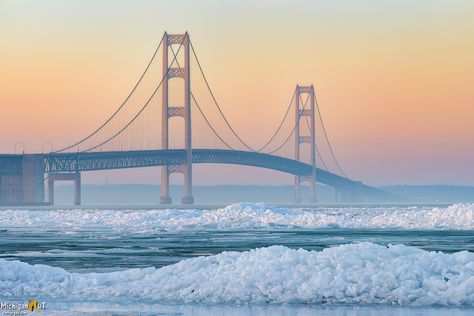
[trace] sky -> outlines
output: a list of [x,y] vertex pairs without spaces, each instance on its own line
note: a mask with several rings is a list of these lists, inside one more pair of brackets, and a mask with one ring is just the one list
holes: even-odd
[[[257,147],[271,136],[285,111],[296,84],[314,84],[327,131],[340,164],[348,176],[372,185],[403,184],[451,184],[474,185],[474,2],[469,0],[329,1],[249,1],[111,1],[1,0],[0,5],[0,37],[2,41],[0,56],[0,153],[14,153],[17,142],[25,142],[25,152],[40,152],[53,146],[59,148],[87,135],[113,113],[133,87],[154,51],[164,32],[177,33],[188,31],[214,92],[235,129],[253,146]],[[193,180],[195,184],[292,184],[292,176],[255,168],[232,166],[195,166]],[[84,183],[159,183],[159,168],[85,173]],[[195,144],[208,143],[207,134],[196,131]],[[211,111],[213,104],[203,96],[203,107]],[[182,179],[176,175],[171,182],[180,184]],[[291,155],[291,148],[283,154]]]

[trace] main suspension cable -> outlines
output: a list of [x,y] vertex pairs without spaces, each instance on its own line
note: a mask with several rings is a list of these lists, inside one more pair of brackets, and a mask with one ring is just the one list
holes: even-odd
[[213,127],[203,112],[199,104],[195,98],[194,94],[191,91],[190,93],[192,98],[196,106],[207,124],[212,131],[225,146],[232,150],[236,150],[226,142]]
[[280,123],[274,134],[272,136],[262,147],[258,149],[259,152],[266,148],[273,140],[275,138],[279,131],[282,127],[285,120],[288,114],[294,99],[296,95],[296,88],[295,91],[293,94],[289,104],[283,117],[283,118]]
[[[161,86],[164,80],[168,75],[170,67],[175,63],[176,59],[176,55],[175,55],[170,65],[171,66],[167,68],[167,71],[163,76],[158,85],[150,97],[144,105],[140,110],[132,119],[129,123],[124,126],[124,127],[111,137],[103,142],[86,150],[80,151],[83,152],[87,152],[95,149],[107,143],[112,140],[119,135],[135,121],[139,115],[143,112],[155,95]],[[178,54],[180,50],[183,45],[182,45],[185,38],[185,37],[189,35],[186,32],[186,34],[183,38],[178,49],[177,54]]]
[[256,150],[255,150],[248,145],[236,132],[227,119],[217,101],[208,82],[207,78],[204,73],[199,60],[193,46],[191,41],[190,40],[190,45],[193,52],[194,57],[197,63],[199,69],[208,89],[213,100],[220,114],[229,128],[242,145],[252,152],[256,152]]
[[[204,113],[202,109],[196,99],[191,90],[190,94],[194,102],[200,113],[209,127],[212,131],[225,146],[232,150],[234,150],[234,148],[229,145],[220,135],[214,128]],[[172,46],[170,46],[171,51],[174,57],[176,58],[177,56],[178,52],[175,53],[175,52]],[[178,60],[176,59],[176,62],[177,65],[179,69],[182,69],[180,65]]]
[[[326,171],[330,171],[329,170],[323,158],[318,149],[317,144],[315,144],[315,150],[319,159],[321,162],[323,166]],[[305,114],[305,119],[308,129],[311,133],[314,133],[313,129],[310,126],[309,121],[307,116]],[[300,100],[302,103],[301,94],[300,96]]]
[[96,134],[114,118],[121,110],[133,94],[141,82],[151,65],[153,61],[163,42],[164,35],[163,35],[156,49],[144,71],[135,85],[129,94],[123,102],[113,114],[101,125],[92,133],[86,137],[75,143],[66,147],[61,149],[52,153],[59,153],[67,150],[77,146],[86,141],[92,137]]
[[[300,122],[296,121],[294,126],[291,132],[282,144],[275,149],[269,152],[268,153],[268,154],[272,154],[276,152],[282,148],[289,140],[294,133],[299,123]],[[303,105],[303,110],[306,108],[309,97],[309,95]]]
[[293,102],[294,97],[296,93],[294,93],[292,98],[283,118],[278,127],[276,131],[266,143],[257,150],[254,149],[250,146],[242,139],[231,125],[227,118],[223,112],[216,98],[204,73],[203,69],[199,60],[197,54],[191,41],[190,40],[190,45],[195,59],[197,63],[198,67],[207,87],[210,94],[220,114],[231,131],[241,144],[248,149],[253,152],[260,152],[268,146],[274,139],[281,128],[287,116]]
[[[192,91],[190,93],[193,100],[200,113],[204,119],[208,126],[220,141],[227,147],[232,150],[235,150],[232,146],[228,144],[212,125],[204,113],[202,109],[196,99]],[[283,124],[283,122],[288,114],[290,108],[294,98],[296,94],[296,89],[293,95],[292,99],[283,119],[278,128],[277,133]],[[175,58],[177,55],[172,47],[170,47],[172,53]],[[176,61],[178,68],[182,69],[181,68],[179,61]],[[268,145],[269,141],[268,143],[264,146]]]
[[321,123],[322,127],[325,137],[327,143],[331,154],[340,173],[346,178],[348,178],[348,177],[344,172],[339,163],[335,155],[328,137],[326,131],[323,119],[321,113],[316,96],[317,95],[314,95],[315,103],[318,113]]

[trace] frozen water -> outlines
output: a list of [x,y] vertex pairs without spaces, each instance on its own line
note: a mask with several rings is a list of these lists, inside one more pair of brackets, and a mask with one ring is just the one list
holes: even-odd
[[189,259],[158,269],[153,267],[105,273],[70,273],[65,270],[45,265],[31,265],[22,262],[0,259],[0,297],[4,299],[27,297],[84,300],[111,301],[121,299],[161,302],[173,302],[219,304],[267,304],[393,304],[403,306],[474,306],[474,254],[466,251],[449,254],[427,251],[403,245],[384,246],[365,242],[334,247],[318,251],[296,250],[281,246],[275,246],[240,252],[226,252],[216,255]]
[[293,209],[280,208],[260,203],[238,203],[220,209],[200,210],[178,210],[174,209],[162,210],[8,210],[0,211],[0,228],[14,228],[35,230],[55,229],[72,233],[76,230],[98,228],[105,230],[131,230],[135,232],[148,233],[161,230],[173,231],[188,230],[207,230],[218,229],[232,230],[270,228],[359,228],[371,229],[386,228],[415,229],[438,229],[469,230],[474,229],[474,204],[457,204],[444,208],[391,207],[349,208]]

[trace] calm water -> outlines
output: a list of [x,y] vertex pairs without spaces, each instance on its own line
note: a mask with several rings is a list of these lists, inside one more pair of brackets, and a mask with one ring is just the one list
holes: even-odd
[[[425,250],[452,253],[466,250],[474,252],[474,230],[414,229],[355,229],[327,228],[309,229],[287,228],[228,230],[206,229],[175,231],[154,231],[133,233],[133,230],[117,230],[112,227],[90,226],[79,229],[44,229],[28,227],[0,225],[0,258],[8,260],[17,260],[31,264],[42,264],[55,267],[60,267],[70,272],[84,273],[118,271],[132,268],[161,267],[176,263],[188,258],[218,254],[224,251],[243,251],[275,245],[282,245],[293,249],[320,250],[337,245],[355,243],[366,241],[382,245],[399,244],[420,248]],[[150,315],[160,314],[169,315],[191,314],[202,315],[245,315],[249,314],[272,315],[284,315],[288,314],[309,315],[316,313],[320,315],[378,315],[382,312],[388,315],[418,315],[422,314],[439,315],[468,315],[474,313],[471,307],[461,308],[366,306],[273,306],[232,306],[218,305],[214,306],[195,304],[163,305],[156,302],[134,302],[133,305],[123,302],[104,303],[96,302],[92,305],[85,305],[72,299],[67,303],[59,301],[49,303],[55,313],[64,314],[73,307],[82,313],[125,315],[129,314]]]

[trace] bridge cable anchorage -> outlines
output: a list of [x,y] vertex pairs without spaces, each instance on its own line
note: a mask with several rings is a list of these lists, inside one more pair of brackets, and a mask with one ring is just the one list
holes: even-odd
[[[292,130],[288,136],[283,142],[282,144],[275,149],[271,151],[267,152],[267,154],[272,154],[276,152],[286,145],[292,136],[295,132],[298,125],[298,122],[295,122],[295,124]],[[309,99],[309,95],[306,99],[306,101],[304,102],[302,110],[305,110]]]
[[294,93],[289,105],[283,118],[279,126],[271,138],[263,146],[256,150],[252,148],[242,139],[231,125],[227,118],[223,112],[216,98],[204,73],[203,69],[195,51],[192,41],[190,41],[190,45],[195,59],[197,63],[198,67],[212,98],[220,114],[231,131],[241,144],[248,149],[253,152],[260,152],[267,147],[276,136],[276,135],[281,128],[287,116],[293,102],[294,97],[296,94],[296,92]]
[[[190,92],[191,96],[199,111],[207,124],[212,131],[225,146],[232,150],[236,150],[226,142],[214,128],[208,119],[205,115],[202,109],[196,99],[191,90]],[[176,54],[172,46],[170,46],[171,51],[173,55],[175,58],[177,57],[177,51]],[[177,64],[178,68],[181,69],[181,67],[178,60],[176,59],[176,64]]]
[[[176,55],[175,55],[167,71],[163,76],[158,85],[150,97],[140,110],[125,126],[112,136],[103,142],[86,150],[81,151],[81,153],[86,152],[88,152],[97,148],[107,143],[115,138],[119,135],[133,123],[140,115],[145,109],[151,101],[161,86],[164,80],[168,75],[169,74],[169,70],[173,65],[176,61]],[[179,46],[177,53],[178,54],[180,50],[183,45],[184,40],[186,36],[190,36],[187,33],[183,38]]]
[[[318,149],[317,151],[317,144],[316,147],[316,152],[318,157],[322,164],[324,168],[324,170],[329,171],[329,170],[326,164],[319,151]],[[306,115],[304,116],[309,132],[310,130],[312,134],[315,131],[312,131],[312,130],[309,123],[308,117]],[[300,99],[301,103],[306,104],[307,100],[303,103],[302,99],[300,94]],[[310,96],[306,97],[309,98],[309,97]]]
[[[127,102],[131,97],[139,85],[142,81],[144,77],[151,65],[154,60],[156,55],[160,48],[163,42],[164,35],[163,35],[156,49],[144,71],[135,85],[129,94],[123,102],[113,114],[101,125],[92,133],[86,137],[75,143],[59,150],[52,152],[53,153],[60,153],[77,146],[86,141],[95,135],[115,117],[122,109]],[[79,152],[79,147],[78,150]]]
[[321,113],[316,96],[316,94],[314,95],[316,108],[320,119],[324,135],[326,140],[332,156],[338,169],[342,176],[346,177],[345,178],[349,179],[349,178],[345,173],[341,167],[335,155],[330,142],[327,134],[326,131],[323,119]]

